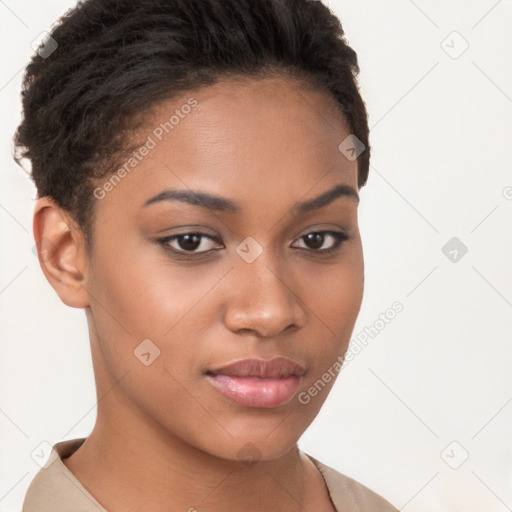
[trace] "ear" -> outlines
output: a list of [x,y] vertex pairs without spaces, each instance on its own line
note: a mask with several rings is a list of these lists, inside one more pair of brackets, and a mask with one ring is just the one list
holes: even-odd
[[83,234],[67,212],[58,206],[54,201],[47,197],[43,197],[36,200],[33,221],[33,232],[38,251],[39,262],[45,276],[64,304],[76,308],[85,308],[89,306],[89,298],[86,287],[88,259],[86,254]]

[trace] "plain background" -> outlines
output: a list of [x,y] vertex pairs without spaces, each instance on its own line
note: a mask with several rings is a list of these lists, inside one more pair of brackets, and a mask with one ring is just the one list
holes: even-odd
[[[503,511],[512,508],[512,348],[512,142],[512,1],[398,0],[389,1],[331,0],[329,5],[341,19],[348,40],[359,55],[361,91],[370,115],[372,162],[368,184],[361,190],[360,219],[366,266],[365,296],[353,338],[375,324],[378,331],[343,371],[320,414],[301,440],[300,447],[325,463],[371,487],[403,511]],[[0,512],[19,511],[26,488],[39,468],[29,454],[43,441],[54,442],[88,435],[96,419],[95,393],[84,311],[65,307],[46,281],[33,251],[32,219],[35,191],[33,184],[12,159],[12,134],[20,119],[20,87],[22,72],[32,52],[31,43],[73,4],[73,0],[32,1],[0,0],[0,100],[2,116],[0,138],[1,173],[0,200],[0,332],[1,338],[0,377]],[[377,321],[398,300],[404,309],[383,328]]]

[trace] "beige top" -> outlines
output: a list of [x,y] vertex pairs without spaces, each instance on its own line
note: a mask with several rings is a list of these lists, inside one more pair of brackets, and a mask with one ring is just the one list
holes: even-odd
[[[80,447],[86,438],[78,438],[60,442],[55,444],[45,466],[38,471],[28,488],[24,500],[22,512],[107,512],[83,486],[80,482],[64,464],[61,460],[69,456]],[[313,462],[323,476],[331,498],[338,512],[399,512],[396,508],[377,494],[354,480],[321,463],[311,456],[306,454]]]

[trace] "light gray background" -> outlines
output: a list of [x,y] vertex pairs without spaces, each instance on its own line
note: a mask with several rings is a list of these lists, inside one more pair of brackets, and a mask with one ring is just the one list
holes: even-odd
[[[370,326],[397,300],[404,310],[375,334],[344,370],[319,416],[301,440],[301,449],[381,493],[397,507],[410,512],[453,511],[500,512],[512,508],[512,364],[511,336],[512,328],[512,68],[512,2],[508,0],[455,1],[397,0],[390,1],[332,0],[328,3],[341,19],[349,42],[359,55],[361,89],[370,114],[372,161],[368,185],[361,190],[360,221],[366,264],[365,296],[353,339]],[[65,307],[45,279],[33,252],[32,221],[35,188],[11,157],[11,137],[20,117],[19,95],[22,71],[31,54],[31,42],[75,2],[62,0],[45,1],[0,0],[0,106],[2,114],[0,138],[1,173],[0,200],[0,325],[1,345],[0,368],[0,512],[19,511],[26,488],[39,468],[29,455],[41,443],[86,436],[93,427],[96,412],[94,386],[84,311]],[[454,236],[469,248],[466,254],[453,263],[441,249]]]

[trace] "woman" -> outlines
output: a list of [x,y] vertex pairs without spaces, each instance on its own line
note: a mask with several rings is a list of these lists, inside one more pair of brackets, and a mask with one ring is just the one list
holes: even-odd
[[366,108],[357,88],[357,55],[346,43],[340,22],[321,2],[305,0],[147,0],[87,0],[65,14],[27,67],[23,95],[24,118],[16,134],[17,159],[29,158],[38,194],[32,223],[42,271],[65,305],[86,309],[98,398],[97,421],[89,437],[57,442],[47,462],[32,481],[24,501],[23,512],[168,510],[389,511],[397,510],[379,495],[299,450],[296,442],[318,413],[338,375],[362,301],[365,268],[357,219],[358,191],[367,181],[370,154]]

